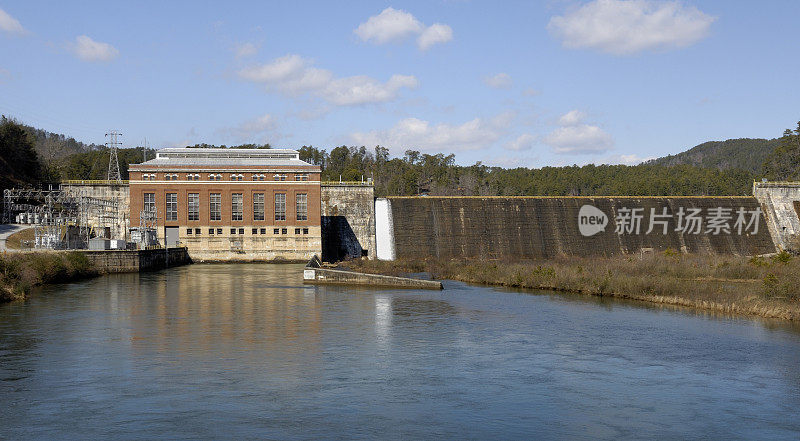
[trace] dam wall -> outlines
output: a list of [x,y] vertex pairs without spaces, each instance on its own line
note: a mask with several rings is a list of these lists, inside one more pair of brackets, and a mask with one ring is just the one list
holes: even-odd
[[800,252],[800,182],[755,182],[753,190],[754,196],[761,204],[766,216],[766,223],[778,249]]
[[756,197],[391,197],[376,200],[376,220],[378,257],[385,260],[426,257],[449,258],[521,259],[552,258],[560,255],[577,256],[610,256],[627,255],[671,249],[686,253],[706,253],[750,256],[774,253],[776,248],[766,224],[763,210]]
[[373,260],[376,256],[375,233],[374,186],[363,183],[356,182],[352,183],[323,183],[321,189],[322,261],[333,262],[350,258],[367,257]]

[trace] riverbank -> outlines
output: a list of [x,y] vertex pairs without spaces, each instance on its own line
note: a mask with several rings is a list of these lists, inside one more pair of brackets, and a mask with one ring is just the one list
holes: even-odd
[[138,250],[91,250],[69,251],[11,252],[0,253],[0,303],[24,299],[33,287],[50,283],[66,283],[103,274],[140,272],[167,268],[193,263],[185,248],[169,248],[168,250],[160,249]]
[[99,272],[88,258],[82,252],[36,252],[32,253],[6,253],[0,254],[0,303],[24,299],[33,287],[49,283],[63,283],[97,275]]
[[343,266],[354,271],[390,275],[402,275],[407,273],[428,272],[436,279],[449,279],[473,283],[532,289],[564,291],[593,295],[629,299],[789,320],[800,320],[800,260],[784,252],[770,258],[705,255],[685,255],[671,251],[659,254],[610,258],[585,258],[563,257],[551,260],[512,262],[465,260],[406,260],[390,261],[358,260],[346,262]]

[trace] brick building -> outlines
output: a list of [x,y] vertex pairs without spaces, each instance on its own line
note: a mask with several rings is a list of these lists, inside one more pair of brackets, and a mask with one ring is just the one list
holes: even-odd
[[185,245],[194,260],[304,260],[321,253],[320,168],[300,160],[298,151],[285,149],[222,149],[166,148],[158,151],[155,159],[130,166],[130,226],[140,225],[140,216],[145,212],[155,212],[158,239],[169,246]]

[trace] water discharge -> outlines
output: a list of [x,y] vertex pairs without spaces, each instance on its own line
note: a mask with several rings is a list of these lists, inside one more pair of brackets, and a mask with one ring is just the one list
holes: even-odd
[[299,439],[318,438],[421,439],[630,438],[797,439],[800,435],[800,329],[786,323],[704,314],[686,310],[573,295],[518,292],[447,282],[445,291],[395,291],[301,285],[301,265],[195,265],[162,272],[107,276],[78,283],[46,287],[33,294],[28,302],[0,305],[0,439]]

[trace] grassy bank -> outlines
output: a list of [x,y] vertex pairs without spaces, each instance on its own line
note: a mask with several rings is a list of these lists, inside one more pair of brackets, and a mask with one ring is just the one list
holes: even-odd
[[435,278],[512,287],[564,291],[693,307],[732,313],[748,314],[800,321],[800,260],[784,252],[771,258],[698,255],[686,255],[668,251],[664,253],[640,257],[588,258],[563,257],[550,260],[515,262],[481,261],[410,260],[390,262],[361,260],[345,263],[349,269],[371,273],[394,275],[416,272],[428,272]]
[[24,299],[32,287],[43,284],[66,282],[98,274],[84,254],[77,252],[41,252],[39,253],[6,253],[0,254],[0,302]]

